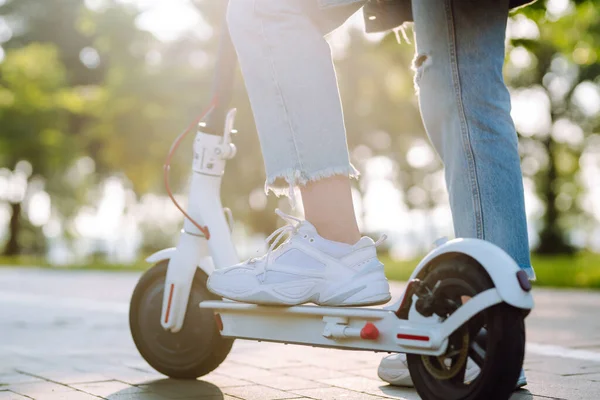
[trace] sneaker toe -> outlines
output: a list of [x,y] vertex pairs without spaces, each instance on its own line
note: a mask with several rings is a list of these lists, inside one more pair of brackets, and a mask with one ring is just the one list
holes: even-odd
[[384,358],[381,362],[378,369],[378,376],[384,381],[392,385],[408,387],[412,387],[413,383],[410,375],[406,361],[406,355],[399,353]]
[[259,286],[259,282],[256,276],[255,270],[244,264],[239,264],[231,267],[223,268],[215,270],[210,276],[207,283],[207,286],[210,291],[221,296],[234,299],[239,295],[253,291]]

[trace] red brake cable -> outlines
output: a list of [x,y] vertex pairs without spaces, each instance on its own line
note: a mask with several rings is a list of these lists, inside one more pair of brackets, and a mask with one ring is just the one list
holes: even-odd
[[216,108],[218,99],[214,98],[209,105],[206,110],[202,112],[200,116],[191,124],[176,138],[171,147],[164,165],[164,182],[168,195],[174,204],[188,220],[192,223],[203,233],[207,240],[210,239],[210,233],[208,227],[202,226],[191,217],[180,205],[176,200],[170,188],[169,175],[171,160],[174,154],[185,137],[196,128],[201,121],[211,112]]

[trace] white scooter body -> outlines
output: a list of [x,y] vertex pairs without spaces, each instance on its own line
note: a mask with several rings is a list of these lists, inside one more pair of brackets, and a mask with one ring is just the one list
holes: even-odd
[[[439,245],[424,258],[413,273],[411,279],[420,277],[441,258],[453,253],[465,255],[475,260],[487,271],[495,286],[477,295],[442,322],[435,318],[411,317],[407,320],[398,319],[396,313],[405,296],[391,306],[380,308],[343,308],[310,306],[270,307],[227,301],[203,301],[199,307],[215,310],[222,336],[328,347],[437,355],[445,354],[449,336],[469,319],[488,307],[504,302],[521,309],[530,310],[533,306],[533,298],[530,292],[522,287],[516,275],[520,269],[510,256],[493,244],[478,239],[456,239]],[[177,247],[159,251],[146,259],[153,263],[169,259],[161,321],[164,329],[176,332],[183,326],[192,280],[199,267],[208,277],[217,268],[233,265],[239,262],[231,237],[231,218],[227,219],[220,200],[220,186],[226,160],[231,158],[237,153],[230,139],[236,110],[228,113],[225,133],[222,137],[198,132],[194,147],[194,169],[187,213],[199,223],[209,228],[210,236],[208,240],[193,224],[186,220]]]

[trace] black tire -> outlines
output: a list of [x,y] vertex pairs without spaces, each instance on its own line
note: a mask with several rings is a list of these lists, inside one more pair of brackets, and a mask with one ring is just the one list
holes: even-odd
[[208,291],[206,287],[207,276],[199,268],[195,273],[183,327],[179,332],[173,333],[163,329],[160,322],[164,288],[168,262],[163,261],[150,268],[140,279],[134,290],[130,305],[129,320],[131,333],[136,346],[143,358],[157,371],[169,377],[177,379],[195,379],[211,372],[221,364],[231,350],[233,340],[221,336],[212,310],[198,308],[198,304],[205,300],[218,300],[219,298]]
[[[525,350],[525,328],[523,311],[505,303],[501,303],[485,310],[470,320],[450,337],[451,343],[458,343],[461,349],[466,349],[470,353],[459,352],[463,355],[467,354],[480,365],[481,371],[471,383],[464,383],[464,374],[466,361],[459,356],[449,357],[444,360],[447,370],[453,370],[452,366],[455,361],[459,372],[454,372],[456,376],[444,376],[437,371],[445,372],[441,361],[435,362],[437,358],[412,354],[407,356],[409,370],[417,392],[425,400],[508,400],[515,389],[522,366]],[[431,290],[439,282],[446,282],[442,295],[461,304],[461,296],[472,296],[493,287],[491,279],[482,266],[468,257],[458,256],[455,258],[442,260],[422,278],[424,282]],[[486,353],[481,353],[479,358],[474,354],[474,349],[483,349]]]

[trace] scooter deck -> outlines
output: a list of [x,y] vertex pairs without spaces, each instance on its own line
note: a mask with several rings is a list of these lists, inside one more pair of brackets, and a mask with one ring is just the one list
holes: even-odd
[[214,310],[222,335],[235,338],[345,349],[393,352],[402,352],[439,355],[445,351],[445,341],[439,339],[436,333],[436,325],[422,325],[399,319],[393,311],[377,308],[328,307],[308,305],[287,307],[283,306],[266,306],[228,301],[203,301],[199,307]]
[[475,315],[484,309],[502,301],[497,290],[493,287],[477,295],[442,322],[428,321],[418,322],[398,318],[392,310],[377,308],[343,308],[306,305],[289,307],[281,306],[265,306],[228,301],[205,301],[198,304],[201,308],[213,310],[222,336],[244,339],[298,344],[346,349],[410,353],[438,356],[445,353],[449,335]]

